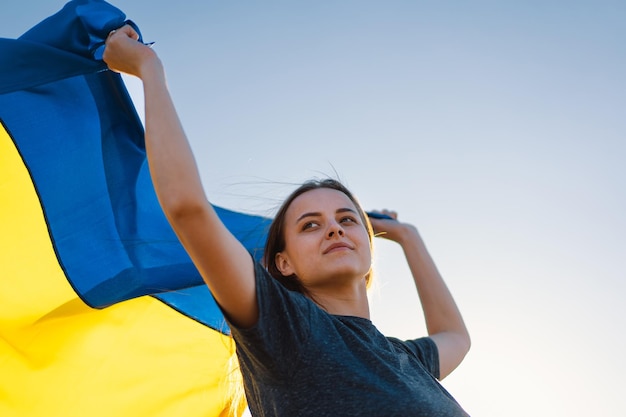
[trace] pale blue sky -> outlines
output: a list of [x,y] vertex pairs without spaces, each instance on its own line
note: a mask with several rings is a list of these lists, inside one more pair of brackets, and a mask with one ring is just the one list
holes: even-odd
[[[464,314],[473,337],[473,348],[463,365],[443,383],[472,415],[486,417],[623,415],[626,411],[624,394],[626,293],[626,24],[626,3],[619,1],[331,1],[178,1],[119,0],[113,3],[139,24],[146,40],[156,41],[155,47],[167,67],[170,87],[198,160],[207,192],[216,205],[268,215],[291,186],[312,176],[338,173],[360,198],[365,207],[398,209],[401,218],[417,225]],[[388,242],[378,242],[376,255],[377,285],[372,294],[372,320],[386,334],[407,339],[425,334],[417,296],[399,250]],[[48,0],[15,1],[0,17],[0,37],[15,37],[60,8],[65,2]],[[129,80],[129,88],[138,96],[139,84]]]

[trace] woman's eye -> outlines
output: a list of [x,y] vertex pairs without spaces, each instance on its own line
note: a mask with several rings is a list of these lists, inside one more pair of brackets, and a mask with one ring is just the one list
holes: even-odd
[[318,224],[317,222],[310,221],[312,222],[307,222],[302,226],[302,230],[307,230],[315,227],[319,225]]
[[352,217],[345,217],[340,220],[341,223],[356,223],[356,219]]

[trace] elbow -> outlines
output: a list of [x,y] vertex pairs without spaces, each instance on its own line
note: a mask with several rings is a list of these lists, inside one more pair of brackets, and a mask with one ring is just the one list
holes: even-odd
[[459,364],[465,357],[471,349],[471,339],[468,332],[464,331],[465,332],[456,332],[450,335],[452,343],[452,345],[458,357]]
[[467,355],[471,348],[471,344],[472,344],[470,335],[466,332],[463,338],[463,343],[462,347],[463,347],[464,354],[463,356]]
[[457,333],[457,341],[459,349],[462,353],[463,357],[470,351],[472,342],[469,332],[465,326],[463,326],[463,329]]
[[433,335],[430,336],[435,342],[438,348],[440,365],[440,371],[438,379],[442,380],[457,368],[465,358],[471,347],[471,340],[468,333],[465,331],[463,332],[445,332]]
[[463,357],[470,351],[472,342],[470,334],[468,329],[463,320],[461,319],[457,325],[455,329],[449,330],[453,335],[454,340],[457,347],[459,351]]

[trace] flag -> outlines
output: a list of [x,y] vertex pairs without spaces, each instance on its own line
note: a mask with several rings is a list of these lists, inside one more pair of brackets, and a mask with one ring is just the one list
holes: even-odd
[[[107,33],[129,22],[123,12],[102,0],[74,0],[17,39],[0,39],[0,416],[226,416],[230,410],[233,344],[221,312],[160,210],[148,171],[143,136],[144,130],[120,75],[108,70],[101,57]],[[221,219],[257,260],[262,254],[268,219],[215,207]]]

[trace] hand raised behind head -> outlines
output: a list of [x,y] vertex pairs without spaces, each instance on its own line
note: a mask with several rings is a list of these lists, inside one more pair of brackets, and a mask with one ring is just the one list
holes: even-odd
[[398,221],[398,216],[397,212],[385,209],[380,211],[372,211],[373,215],[369,216],[370,222],[373,228],[375,236],[401,243],[402,239],[405,237],[407,232],[415,232],[417,231],[415,227],[409,224]]

